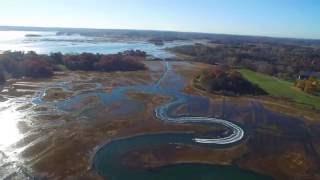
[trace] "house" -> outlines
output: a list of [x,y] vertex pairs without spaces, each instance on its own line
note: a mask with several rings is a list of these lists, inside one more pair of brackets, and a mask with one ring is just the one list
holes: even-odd
[[309,77],[314,77],[318,79],[320,79],[320,72],[310,71],[303,71],[305,72],[301,72],[298,77],[298,80],[305,80],[311,78]]

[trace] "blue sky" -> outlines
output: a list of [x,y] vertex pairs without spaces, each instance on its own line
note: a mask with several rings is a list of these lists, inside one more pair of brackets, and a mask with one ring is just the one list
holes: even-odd
[[168,30],[181,31],[206,32],[216,33],[273,36],[307,38],[315,38],[320,39],[320,0],[27,0],[0,0],[0,25],[40,26],[47,27],[74,27],[97,28],[138,29]]

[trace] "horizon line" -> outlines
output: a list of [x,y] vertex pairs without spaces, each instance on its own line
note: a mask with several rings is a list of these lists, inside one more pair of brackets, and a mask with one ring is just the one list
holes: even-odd
[[[145,31],[162,32],[183,33],[192,33],[199,34],[218,35],[233,36],[252,37],[269,38],[282,39],[286,39],[305,40],[316,41],[320,41],[320,38],[313,38],[297,37],[293,37],[265,35],[245,34],[239,34],[233,33],[227,34],[229,33],[209,32],[189,31],[176,30],[172,30],[148,29],[139,29],[131,28],[133,29],[127,28],[105,28],[91,27],[93,28],[86,27],[82,27],[52,26],[47,26],[19,25],[0,25],[0,28],[29,28],[50,29],[68,29],[89,30],[108,30],[129,31]],[[0,31],[11,31],[9,30],[4,30],[0,29]],[[15,30],[18,31],[24,31],[22,30]]]

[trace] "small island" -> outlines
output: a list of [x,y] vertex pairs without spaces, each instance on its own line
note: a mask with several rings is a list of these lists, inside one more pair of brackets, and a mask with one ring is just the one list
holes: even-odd
[[164,41],[162,39],[156,38],[151,38],[153,39],[149,39],[148,42],[153,44],[157,46],[163,46],[164,45]]
[[41,35],[37,34],[26,34],[25,37],[41,37]]

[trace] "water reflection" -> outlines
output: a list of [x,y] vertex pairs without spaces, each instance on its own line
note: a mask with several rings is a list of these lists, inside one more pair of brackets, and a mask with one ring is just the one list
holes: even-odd
[[26,33],[22,31],[1,31],[0,34],[0,39],[1,39],[0,41],[3,42],[9,42],[17,40],[24,38]]
[[[0,53],[7,50],[16,51],[34,51],[43,54],[47,54],[52,52],[73,53],[80,53],[84,52],[97,53],[116,53],[127,50],[133,49],[137,49],[142,50],[157,57],[164,58],[169,58],[173,56],[172,54],[163,49],[180,45],[193,44],[193,42],[181,41],[169,42],[162,46],[157,46],[153,44],[142,41],[132,41],[128,42],[123,40],[111,41],[107,39],[99,37],[88,37],[77,34],[69,35],[65,35],[59,36],[53,31],[42,32],[30,31],[0,31]],[[29,37],[25,35],[30,34],[39,35],[34,37]]]
[[0,147],[6,147],[11,145],[19,140],[22,136],[17,126],[18,122],[22,119],[22,113],[16,110],[15,111],[15,107],[12,102],[8,101],[4,102],[0,102]]

